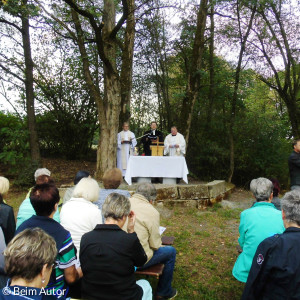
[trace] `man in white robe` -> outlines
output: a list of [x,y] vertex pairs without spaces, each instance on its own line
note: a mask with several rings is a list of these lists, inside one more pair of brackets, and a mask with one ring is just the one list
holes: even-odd
[[122,171],[122,175],[125,176],[128,160],[130,155],[133,155],[134,148],[137,144],[134,133],[129,130],[129,125],[126,121],[123,124],[123,131],[119,132],[117,136],[117,142],[118,146],[117,151],[117,168],[118,168]]
[[172,128],[171,126],[171,133],[168,135],[166,137],[164,141],[164,155],[175,156],[183,156],[185,155],[185,151],[186,145],[185,140],[182,134],[181,134],[177,131],[177,127],[173,126]]

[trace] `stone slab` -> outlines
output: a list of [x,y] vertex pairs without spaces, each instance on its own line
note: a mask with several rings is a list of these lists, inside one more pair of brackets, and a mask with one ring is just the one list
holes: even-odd
[[156,186],[157,192],[157,201],[168,199],[177,199],[179,198],[177,186]]
[[226,191],[226,185],[225,180],[214,180],[214,181],[207,183],[206,186],[208,187],[209,193],[209,198],[212,199],[218,198],[218,196],[225,193]]
[[176,187],[178,187],[179,197],[181,199],[191,199],[196,200],[204,198],[209,198],[209,189],[207,185],[205,184],[199,184],[197,185],[180,185]]
[[169,199],[165,199],[163,202],[164,206],[171,207],[177,206],[186,207],[197,208],[197,201],[193,200],[183,200],[175,199],[177,200]]

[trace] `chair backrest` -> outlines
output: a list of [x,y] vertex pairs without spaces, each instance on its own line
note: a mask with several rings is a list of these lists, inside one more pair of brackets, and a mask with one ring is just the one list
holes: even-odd
[[4,258],[3,251],[5,250],[6,246],[4,235],[2,229],[0,225],[0,273],[3,274],[4,272]]

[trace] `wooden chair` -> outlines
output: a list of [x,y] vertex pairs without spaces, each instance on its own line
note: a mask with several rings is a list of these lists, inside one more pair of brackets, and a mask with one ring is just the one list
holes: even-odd
[[[159,279],[159,276],[162,275],[163,270],[164,268],[164,264],[158,264],[156,265],[150,266],[149,268],[142,270],[138,270],[137,269],[136,274],[148,276],[153,276]],[[175,242],[174,241],[175,238],[171,236],[162,236],[162,244],[165,245],[171,245]]]
[[136,274],[148,276],[153,276],[157,278],[155,279],[159,279],[159,276],[161,276],[164,268],[164,264],[159,264],[151,266],[149,268],[142,270],[138,270],[137,269]]

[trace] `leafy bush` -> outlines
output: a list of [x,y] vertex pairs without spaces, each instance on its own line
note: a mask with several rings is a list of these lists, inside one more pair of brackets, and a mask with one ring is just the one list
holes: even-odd
[[22,165],[23,166],[30,162],[29,151],[28,132],[25,125],[23,121],[19,119],[15,116],[11,114],[0,113],[0,122],[1,126],[0,133],[1,142],[0,153],[0,158],[1,162],[5,164],[10,166],[10,173],[15,174],[20,170]]

